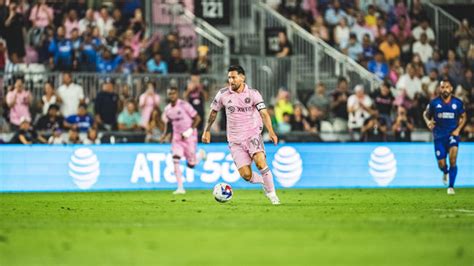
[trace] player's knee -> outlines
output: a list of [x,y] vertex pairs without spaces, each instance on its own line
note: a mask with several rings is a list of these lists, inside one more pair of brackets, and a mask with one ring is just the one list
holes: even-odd
[[439,161],[438,163],[438,167],[441,169],[445,169],[444,168],[446,165],[447,164],[443,161]]
[[263,169],[267,167],[267,164],[265,160],[258,160],[260,161],[256,161],[255,163],[257,167],[259,170]]
[[452,167],[456,166],[456,158],[450,158],[450,167]]
[[249,181],[252,177],[252,172],[250,171],[241,171],[240,173],[241,177],[247,181]]

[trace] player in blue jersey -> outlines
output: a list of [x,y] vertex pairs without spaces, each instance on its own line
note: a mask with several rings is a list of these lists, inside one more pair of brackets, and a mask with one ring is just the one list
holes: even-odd
[[[428,127],[433,133],[435,150],[435,154],[438,161],[438,165],[443,174],[443,183],[448,186],[447,191],[448,195],[455,195],[454,186],[457,173],[457,167],[456,163],[460,138],[460,133],[467,120],[467,118],[462,101],[452,95],[453,87],[449,80],[442,80],[439,88],[440,96],[432,100],[423,114],[424,119]],[[446,157],[449,153],[449,171],[446,161]]]

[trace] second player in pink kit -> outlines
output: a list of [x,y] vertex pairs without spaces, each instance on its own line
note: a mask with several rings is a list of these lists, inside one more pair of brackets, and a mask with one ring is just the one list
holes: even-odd
[[[216,118],[219,111],[224,107],[227,120],[227,137],[232,157],[241,177],[250,183],[263,184],[266,195],[273,205],[281,204],[276,194],[271,170],[267,165],[264,145],[261,133],[264,125],[267,129],[271,140],[277,145],[278,139],[272,127],[271,120],[262,97],[258,91],[249,87],[245,82],[245,72],[241,66],[231,66],[228,70],[228,82],[230,86],[219,91],[212,103],[208,123],[203,134],[202,139],[203,143],[210,143],[210,130],[212,125]],[[251,168],[252,161],[254,161],[260,173],[253,172]]]
[[171,87],[167,92],[170,103],[164,108],[163,118],[165,125],[164,134],[160,137],[160,142],[164,141],[168,135],[168,124],[170,123],[172,127],[172,132],[171,147],[173,158],[174,170],[177,181],[178,187],[174,194],[185,194],[183,183],[182,174],[180,168],[180,160],[182,157],[186,157],[188,167],[193,168],[205,155],[204,151],[200,149],[199,154],[196,154],[197,144],[197,133],[196,126],[200,123],[201,119],[196,110],[186,101],[179,99],[179,93],[177,88]]

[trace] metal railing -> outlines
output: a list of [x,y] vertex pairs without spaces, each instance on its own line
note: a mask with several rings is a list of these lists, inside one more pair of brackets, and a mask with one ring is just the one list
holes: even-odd
[[[232,22],[242,24],[239,37],[241,49],[257,44],[259,48],[258,54],[263,55],[265,51],[266,40],[264,31],[268,28],[284,28],[291,43],[293,48],[293,54],[302,57],[293,63],[291,69],[295,76],[295,83],[285,85],[290,88],[294,86],[298,89],[306,89],[313,88],[317,82],[324,82],[328,88],[335,88],[338,76],[344,76],[349,80],[349,84],[353,87],[357,84],[363,84],[367,90],[373,90],[380,85],[381,80],[349,57],[341,53],[320,39],[312,35],[297,24],[287,19],[269,6],[259,1],[253,3],[248,0],[244,0],[238,14],[242,17],[235,19]],[[247,6],[251,3],[251,9],[249,14]],[[251,26],[245,21],[251,21],[253,25]],[[286,73],[282,73],[275,76],[286,75]],[[253,52],[247,49],[246,52]]]
[[[170,10],[175,10],[170,13],[171,18],[169,24],[154,24],[152,28],[153,33],[159,33],[162,37],[169,32],[178,30],[183,27],[188,27],[192,29],[196,35],[196,40],[197,45],[206,45],[209,49],[209,54],[212,55],[218,56],[219,60],[213,60],[210,72],[215,74],[219,73],[223,73],[223,69],[229,64],[230,48],[230,42],[228,37],[213,26],[202,19],[197,17],[190,11],[184,8],[178,3],[170,4]],[[166,5],[167,3],[163,1],[154,0],[149,2],[150,10],[154,10],[153,5],[157,4]],[[151,13],[152,21],[155,21],[153,16],[160,16],[160,14]]]
[[[73,82],[82,86],[84,90],[85,97],[90,101],[94,100],[106,78],[110,78],[115,82],[116,92],[122,91],[127,87],[130,98],[136,98],[146,90],[146,82],[152,82],[155,86],[155,91],[163,97],[166,97],[166,89],[170,86],[177,86],[181,91],[185,91],[190,75],[188,74],[169,74],[165,75],[153,74],[134,74],[126,75],[118,73],[112,73],[104,74],[96,73],[76,72],[72,74]],[[10,76],[21,75],[24,77],[25,87],[32,92],[34,99],[39,100],[43,94],[44,82],[50,81],[56,89],[62,84],[62,73],[58,72],[28,73],[19,73],[11,74]],[[221,75],[201,75],[201,81],[211,92],[215,91],[224,86],[225,81]],[[5,75],[0,72],[0,89],[6,93],[12,83],[12,78],[4,80]]]
[[454,49],[457,43],[454,39],[454,34],[460,25],[460,21],[456,18],[447,12],[443,9],[439,7],[427,0],[423,0],[423,5],[431,22],[431,26],[435,33],[436,42],[438,46],[441,50],[447,51],[449,49]]

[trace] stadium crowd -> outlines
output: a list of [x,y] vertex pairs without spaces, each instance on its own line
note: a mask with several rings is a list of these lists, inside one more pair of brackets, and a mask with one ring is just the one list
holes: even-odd
[[[74,72],[123,73],[151,73],[162,75],[169,73],[186,73],[190,78],[182,96],[191,103],[204,118],[208,93],[199,75],[208,73],[211,64],[206,46],[199,46],[196,60],[186,61],[182,58],[177,33],[172,32],[161,39],[149,31],[143,17],[140,1],[128,1],[112,6],[103,6],[98,9],[89,8],[84,0],[48,3],[40,0],[30,5],[25,1],[7,3],[0,0],[0,67],[7,90],[1,94],[3,103],[0,132],[15,131],[12,142],[21,143],[41,142],[56,143],[99,143],[101,132],[115,131],[144,133],[146,142],[157,141],[164,127],[161,112],[165,102],[162,98],[166,90],[149,81],[140,95],[132,95],[127,87],[106,78],[94,99],[86,99],[83,88],[74,82]],[[350,88],[347,78],[339,77],[336,88],[327,88],[324,83],[315,84],[313,93],[294,102],[296,96],[281,88],[269,106],[273,125],[278,133],[303,132],[316,135],[322,132],[351,133],[353,140],[372,141],[410,141],[413,130],[425,127],[421,116],[426,104],[435,96],[438,82],[448,78],[455,89],[455,95],[464,101],[470,120],[464,131],[465,139],[474,137],[474,79],[472,71],[474,64],[474,32],[465,19],[453,36],[457,41],[456,49],[445,51],[438,50],[434,41],[435,37],[422,5],[416,0],[409,9],[403,1],[347,1],[283,0],[276,8],[287,17],[349,56],[385,81],[378,90],[369,93],[360,85]],[[24,65],[41,71],[62,71],[62,85],[55,88],[52,82],[46,82],[40,99],[34,98],[21,75],[14,75],[23,71]],[[291,44],[282,34],[278,58],[291,55]],[[225,130],[225,122],[223,118],[217,129]],[[45,131],[48,139],[41,136]]]
[[[444,51],[436,46],[434,31],[420,0],[413,0],[409,8],[403,0],[346,1],[342,0],[282,0],[272,1],[275,9],[317,37],[327,42],[366,68],[385,82],[377,91],[369,93],[362,87],[347,88],[347,80],[341,77],[336,88],[327,90],[325,84],[317,84],[314,92],[310,99],[302,98],[300,104],[290,108],[290,103],[284,108],[289,116],[286,120],[290,121],[296,119],[291,115],[294,108],[298,114],[302,108],[306,108],[308,114],[319,113],[322,118],[330,118],[329,129],[342,132],[348,130],[358,138],[369,141],[384,141],[387,137],[387,132],[392,132],[397,140],[410,140],[411,132],[417,128],[425,128],[421,114],[430,100],[437,95],[437,87],[440,80],[447,79],[453,86],[455,96],[463,100],[470,120],[463,133],[468,138],[474,137],[474,80],[473,76],[474,62],[474,31],[469,24],[468,19],[464,19],[459,27],[453,34],[452,38],[455,48]],[[285,55],[291,55],[291,43],[283,36],[280,40],[281,51],[287,51]],[[298,129],[300,125],[293,125],[291,129]],[[279,124],[284,119],[280,117]]]
[[85,0],[71,1],[55,1],[50,3],[45,0],[38,0],[31,4],[26,1],[15,2],[11,0],[7,7],[5,0],[0,0],[0,40],[0,71],[7,73],[18,71],[22,64],[26,64],[30,71],[79,71],[105,73],[153,73],[157,74],[198,72],[205,73],[209,70],[210,62],[207,57],[208,48],[204,46],[199,48],[199,56],[191,62],[187,62],[183,59],[177,32],[171,32],[164,38],[160,38],[159,34],[153,34],[144,18],[141,1],[122,1],[112,2],[97,9],[89,8]]

